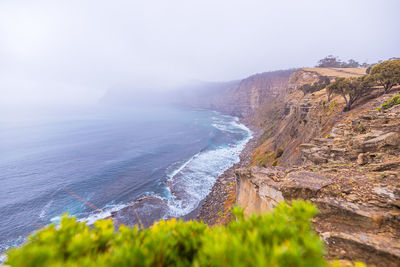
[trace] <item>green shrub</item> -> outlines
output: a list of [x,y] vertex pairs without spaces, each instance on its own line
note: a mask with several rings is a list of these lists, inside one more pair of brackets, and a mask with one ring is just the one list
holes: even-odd
[[326,90],[331,94],[336,94],[342,96],[344,100],[346,105],[343,111],[349,111],[352,107],[355,102],[370,93],[372,89],[374,84],[374,80],[368,75],[363,75],[365,76],[344,78],[345,77],[337,77],[334,82],[333,82],[328,85]]
[[285,203],[280,204],[270,213],[262,215],[253,215],[245,220],[242,209],[234,208],[233,212],[237,218],[225,226],[219,225],[211,228],[200,222],[192,221],[186,222],[174,219],[159,222],[147,229],[131,228],[122,225],[117,232],[111,220],[101,220],[96,222],[93,227],[77,222],[75,218],[63,217],[60,226],[51,225],[37,232],[29,238],[26,244],[19,248],[14,248],[7,252],[8,257],[6,264],[13,266],[329,266],[323,257],[323,244],[311,226],[311,218],[316,215],[317,211],[313,205],[302,201],[294,201],[289,205]]
[[379,107],[377,109],[378,111],[382,111],[390,108],[396,105],[400,104],[400,94],[398,94],[396,95],[387,101]]
[[388,93],[391,89],[392,87],[397,85],[400,84],[400,60],[398,59],[392,59],[385,61],[375,65],[371,68],[370,73],[371,78],[379,85],[384,87],[384,93]]
[[330,107],[328,107],[331,112],[335,107],[339,105],[339,103],[335,101],[334,101],[328,106]]
[[315,82],[311,84],[305,84],[299,87],[299,90],[303,91],[305,95],[306,94],[309,93],[313,93],[320,90],[324,89],[326,86],[330,84],[330,80],[329,77],[325,76],[320,76],[318,82]]
[[359,127],[360,132],[365,132],[365,128],[360,122]]

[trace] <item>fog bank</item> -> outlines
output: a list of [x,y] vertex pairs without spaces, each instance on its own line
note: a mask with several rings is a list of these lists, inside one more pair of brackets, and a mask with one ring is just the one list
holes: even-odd
[[145,90],[152,87],[161,90],[184,84],[187,80],[220,81],[236,80],[258,72],[314,65],[321,58],[332,53],[345,60],[353,58],[361,62],[374,62],[394,56],[399,56],[400,35],[398,34],[400,2],[395,0],[380,0],[276,1],[239,1],[231,0],[211,1],[207,0],[195,2],[179,0],[121,1],[45,1],[23,1],[5,0],[0,2],[0,104],[81,104],[96,103],[108,89],[117,87],[121,84],[134,90]]

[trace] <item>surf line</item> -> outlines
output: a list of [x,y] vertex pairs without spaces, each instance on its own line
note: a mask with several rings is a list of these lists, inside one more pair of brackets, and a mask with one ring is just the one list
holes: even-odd
[[[85,204],[94,210],[98,212],[104,212],[103,210],[97,207],[93,204],[85,200],[81,197],[73,192],[67,188],[66,187],[65,191]],[[114,218],[117,223],[119,224],[120,222],[115,218]]]

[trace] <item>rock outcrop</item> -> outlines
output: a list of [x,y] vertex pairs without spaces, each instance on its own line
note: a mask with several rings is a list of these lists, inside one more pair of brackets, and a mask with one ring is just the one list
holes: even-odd
[[[300,144],[300,150],[303,161],[316,164],[339,161],[344,162],[351,162],[357,160],[358,165],[364,165],[369,163],[386,165],[386,168],[396,168],[396,160],[400,156],[396,152],[400,144],[400,106],[395,106],[384,112],[378,112],[376,109],[385,99],[377,99],[367,111],[358,116],[346,118],[343,122],[334,126],[329,134],[324,138],[314,138],[311,143]],[[391,161],[389,165],[384,162]],[[376,166],[371,168],[378,168]]]
[[365,262],[379,266],[399,266],[400,260],[400,210],[396,207],[400,198],[400,190],[395,186],[398,181],[398,176],[386,177],[384,184],[379,177],[372,177],[367,173],[350,168],[330,166],[317,172],[309,167],[297,167],[293,168],[271,167],[266,168],[256,167],[236,170],[237,182],[237,203],[245,209],[245,214],[250,214],[254,212],[267,212],[282,200],[302,199],[308,200],[317,205],[320,213],[314,220],[314,228],[326,243],[328,251],[328,259],[338,259],[361,260]]
[[[287,133],[291,126],[298,130],[300,123],[294,124],[297,118],[307,118],[311,112],[312,116],[326,112],[326,118],[321,118],[321,122],[309,124],[310,129],[302,128],[303,133],[296,133],[297,141],[306,141],[298,145],[298,160],[295,165],[289,156],[282,160],[282,167],[275,166],[265,167],[256,166],[236,170],[237,186],[237,203],[245,209],[245,214],[256,212],[267,212],[282,200],[302,199],[310,201],[316,205],[320,212],[313,222],[315,229],[327,245],[327,258],[334,259],[359,260],[378,266],[400,266],[400,105],[379,113],[377,109],[389,96],[383,96],[368,101],[351,112],[345,113],[329,110],[318,101],[319,91],[312,96],[303,96],[296,104],[288,103],[290,110],[285,117],[288,121],[280,122],[280,130],[270,137],[270,143],[277,142],[282,138],[281,133]],[[294,152],[289,140],[287,144],[280,144],[283,150]],[[296,94],[296,89],[292,89],[290,94]],[[310,105],[305,105],[306,100]]]

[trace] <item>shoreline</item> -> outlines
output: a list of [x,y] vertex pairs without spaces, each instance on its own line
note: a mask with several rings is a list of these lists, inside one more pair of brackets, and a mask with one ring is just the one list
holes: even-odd
[[[247,166],[250,162],[250,157],[258,143],[262,131],[252,126],[243,119],[240,119],[235,122],[249,130],[248,140],[239,154],[239,161],[230,167],[224,172],[216,178],[209,193],[204,198],[200,200],[196,208],[184,215],[179,216],[169,216],[165,213],[168,209],[168,203],[166,199],[154,196],[145,196],[135,200],[125,207],[119,210],[111,212],[111,215],[105,218],[111,218],[117,226],[123,224],[131,226],[139,224],[145,227],[150,227],[156,221],[163,219],[169,219],[173,218],[182,219],[185,221],[194,220],[203,220],[206,224],[211,224],[218,219],[218,214],[224,206],[225,202],[232,194],[232,189],[235,190],[235,181],[234,170],[241,167]],[[149,214],[149,204],[154,210]],[[215,203],[220,203],[216,209]]]
[[247,143],[241,152],[239,158],[240,158],[239,162],[233,165],[217,178],[211,190],[205,198],[200,203],[196,209],[181,218],[185,220],[195,220],[202,221],[209,225],[213,225],[221,222],[221,217],[226,215],[225,204],[233,194],[236,195],[236,179],[234,173],[235,169],[245,167],[249,165],[251,161],[251,155],[258,144],[259,139],[262,134],[262,130],[256,128],[241,120],[238,122],[243,124],[251,130],[253,136]]

